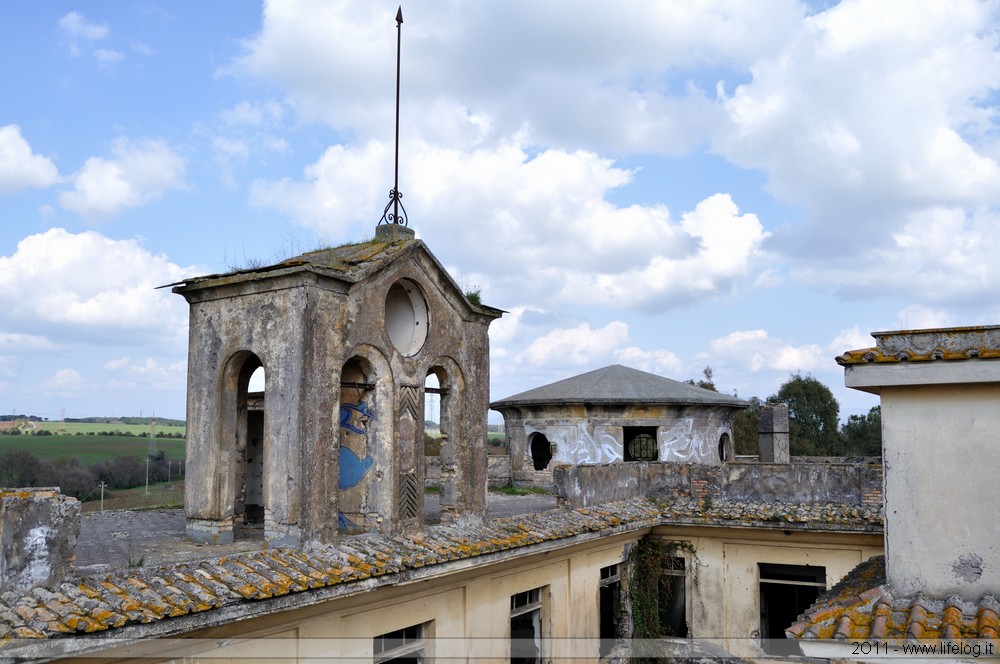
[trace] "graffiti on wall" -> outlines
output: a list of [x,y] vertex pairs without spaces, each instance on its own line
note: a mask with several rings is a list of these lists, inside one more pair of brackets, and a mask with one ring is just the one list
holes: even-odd
[[586,464],[609,463],[622,460],[621,446],[614,437],[601,427],[592,435],[585,421],[573,426],[553,426],[541,428],[526,428],[526,440],[533,432],[541,432],[556,448],[556,452],[552,459],[553,463]]
[[716,443],[724,430],[720,425],[695,427],[695,418],[686,417],[678,419],[669,429],[660,431],[660,460],[671,462],[706,463],[714,463],[718,461]]
[[[355,446],[363,450],[367,450],[367,422],[377,419],[366,402],[360,400],[357,404],[347,403],[342,403],[340,409],[340,428],[350,433],[342,434],[339,449],[339,475],[338,486],[340,490],[350,489],[360,484],[373,465],[373,457],[369,455],[362,457],[345,444],[345,437],[352,433],[365,437],[359,446]],[[341,512],[338,517],[340,528],[346,530],[359,528]]]

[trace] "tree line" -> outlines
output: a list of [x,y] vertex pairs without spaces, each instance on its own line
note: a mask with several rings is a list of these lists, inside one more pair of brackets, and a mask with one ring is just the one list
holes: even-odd
[[[748,398],[750,407],[737,413],[734,423],[734,440],[736,455],[751,455],[759,453],[758,428],[761,413],[766,406],[778,403],[787,403],[789,411],[790,454],[794,456],[881,456],[881,406],[872,407],[866,415],[852,415],[841,426],[839,418],[839,404],[830,389],[815,377],[796,373],[781,385],[777,392],[763,400],[757,397]],[[705,367],[702,379],[686,382],[706,389],[717,391],[711,367]]]
[[[85,466],[78,457],[62,457],[55,460],[42,459],[27,451],[17,450],[0,454],[0,487],[25,487],[58,486],[62,493],[83,501],[95,499],[100,493],[99,483],[103,481],[108,489],[128,489],[144,485],[146,480],[146,460],[135,456],[121,456],[105,461]],[[184,462],[168,460],[164,451],[149,456],[149,483],[155,483],[184,478]]]

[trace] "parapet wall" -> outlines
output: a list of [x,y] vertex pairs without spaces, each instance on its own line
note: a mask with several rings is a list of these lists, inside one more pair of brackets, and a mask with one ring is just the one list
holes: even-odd
[[554,488],[560,504],[570,507],[580,507],[640,497],[662,500],[709,500],[713,502],[778,502],[798,504],[832,504],[880,507],[883,501],[883,475],[881,462],[864,460],[826,463],[802,462],[783,464],[732,462],[720,466],[676,463],[623,463],[583,465],[560,465],[553,469]]
[[80,523],[80,504],[77,499],[60,494],[58,488],[25,488],[21,489],[0,489],[0,591],[27,591],[38,586],[52,587],[71,575]]

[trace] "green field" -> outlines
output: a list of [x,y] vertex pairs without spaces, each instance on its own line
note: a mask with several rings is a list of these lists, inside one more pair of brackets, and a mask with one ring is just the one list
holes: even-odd
[[[145,486],[122,490],[106,491],[106,498],[103,505],[105,510],[112,510],[129,509],[127,510],[174,508],[183,507],[184,481],[179,481],[151,484],[147,494]],[[92,512],[101,510],[100,499],[82,503],[82,512]]]
[[[151,426],[139,424],[126,424],[118,422],[108,423],[56,422],[33,422],[29,424],[36,429],[42,429],[50,431],[54,434],[62,434],[73,435],[77,433],[95,433],[103,431],[115,431],[123,433],[127,432],[139,436],[149,436]],[[158,425],[154,428],[156,433],[185,434],[185,427],[177,426],[166,426]]]
[[[22,450],[30,452],[39,458],[53,460],[63,457],[78,457],[85,466],[110,460],[120,456],[133,456],[145,459],[149,445],[149,438],[132,436],[62,435],[42,436],[22,435],[1,435],[0,440],[0,454],[10,451]],[[165,452],[168,459],[179,460],[184,458],[186,442],[182,439],[172,439],[156,438],[157,450]],[[107,427],[110,425],[90,425],[83,426],[100,426]]]

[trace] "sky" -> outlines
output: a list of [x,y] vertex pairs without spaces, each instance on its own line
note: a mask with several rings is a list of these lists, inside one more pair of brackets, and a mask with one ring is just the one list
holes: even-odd
[[[491,326],[491,399],[496,399],[616,362],[683,381],[711,367],[720,392],[767,398],[795,373],[814,376],[834,390],[843,419],[878,404],[876,396],[845,389],[837,354],[874,345],[870,331],[1000,323],[1000,43],[998,2],[893,0],[795,1],[411,0],[403,8],[399,186],[411,226],[460,284],[507,313]],[[5,3],[0,15],[0,412],[59,417],[146,415],[184,417],[188,305],[161,285],[263,261],[274,262],[318,247],[371,238],[392,186],[397,4],[378,1],[139,0],[126,3]]]

